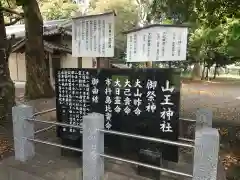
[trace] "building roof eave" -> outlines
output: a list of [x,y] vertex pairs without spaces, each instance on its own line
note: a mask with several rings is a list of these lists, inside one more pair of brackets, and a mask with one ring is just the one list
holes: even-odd
[[[49,52],[52,53],[55,51],[59,51],[67,53],[71,53],[71,49],[70,49],[63,45],[54,44],[50,42],[44,40],[43,42],[44,44],[44,50]],[[14,45],[13,45],[12,49],[12,53],[16,52],[17,51],[21,48],[25,46],[26,40],[24,37],[23,39],[19,41]]]

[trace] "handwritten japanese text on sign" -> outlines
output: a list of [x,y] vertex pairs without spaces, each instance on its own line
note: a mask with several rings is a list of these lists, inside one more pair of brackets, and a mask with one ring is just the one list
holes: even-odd
[[72,28],[72,56],[75,57],[113,57],[114,55],[114,30],[115,32],[114,23],[115,14],[113,13],[105,13],[107,14],[102,14],[98,16],[97,15],[93,16],[88,16],[76,18],[73,19]]
[[187,46],[187,39],[188,29],[185,27],[180,27],[162,26],[158,26],[144,29],[144,28],[137,31],[130,32],[127,36],[127,62],[136,62],[157,61],[177,61],[186,60]]

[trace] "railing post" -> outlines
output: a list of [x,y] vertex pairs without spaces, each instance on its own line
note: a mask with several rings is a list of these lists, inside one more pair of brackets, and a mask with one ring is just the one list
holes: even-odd
[[196,117],[196,130],[197,130],[204,127],[212,127],[212,112],[211,110],[202,108],[202,109],[197,110]]
[[100,153],[104,154],[104,133],[99,132],[98,129],[103,129],[104,127],[104,115],[96,113],[92,113],[83,117],[83,180],[100,180],[104,179],[104,159],[99,155]]
[[24,162],[31,158],[35,155],[35,151],[34,144],[33,142],[27,140],[26,138],[34,138],[34,126],[33,122],[25,120],[27,119],[25,118],[30,118],[33,114],[33,107],[26,105],[21,104],[21,105],[14,106],[12,109],[13,127],[14,145],[15,155],[15,159]]
[[195,136],[195,143],[193,173],[193,180],[217,180],[217,174],[219,146],[219,135],[218,130],[214,128],[205,127],[197,130]]

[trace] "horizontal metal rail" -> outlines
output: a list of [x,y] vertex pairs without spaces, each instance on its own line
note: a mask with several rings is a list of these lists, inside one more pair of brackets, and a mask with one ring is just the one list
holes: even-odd
[[[34,113],[32,117],[33,117],[44,114],[51,112],[56,111],[56,108],[52,108],[47,110],[46,110]],[[178,118],[183,121],[196,122],[196,120],[187,118]]]
[[[142,163],[135,161],[125,159],[113,156],[111,156],[104,154],[98,154],[102,157],[107,158],[124,162],[136,165],[142,166],[144,167],[153,169],[169,173],[182,176],[188,177],[192,178],[193,176],[189,174],[184,173],[176,171],[163,168],[162,168],[155,166],[143,163]],[[79,152],[83,152],[83,150],[81,149],[71,147],[62,145],[55,143],[50,142],[41,140],[39,139],[26,138],[27,140],[32,141],[38,143],[40,143],[53,146],[58,147],[65,149],[71,150]]]
[[195,141],[192,139],[184,138],[182,137],[177,138],[182,141],[190,142],[194,143]]
[[[51,124],[53,125],[46,128],[44,128],[35,132],[35,134],[45,131],[46,131],[56,126],[70,127],[75,128],[82,129],[82,127],[80,126],[72,125],[64,123],[60,123],[55,121],[47,121],[35,119],[26,119],[26,120],[39,122],[42,123]],[[179,140],[190,142],[194,142],[194,140],[185,138],[179,137]]]
[[47,127],[36,131],[36,132],[33,133],[36,134],[46,131],[55,127],[57,126],[55,125],[54,125]]
[[53,109],[50,109],[38,112],[35,113],[31,116],[33,117],[37,116],[51,112],[56,111],[56,108],[51,108]]
[[73,128],[82,129],[82,127],[81,126],[66,124],[67,123],[62,123],[54,121],[48,121],[40,120],[33,118],[28,118],[25,120],[38,122],[42,123],[55,125],[65,127],[69,127]]
[[62,145],[55,143],[50,142],[37,139],[27,138],[26,137],[27,140],[32,141],[38,143],[40,143],[53,146],[58,147],[65,149],[71,150],[79,152],[83,152],[83,150],[81,149],[71,147]]
[[104,154],[98,154],[102,157],[110,159],[117,160],[119,161],[128,163],[141,166],[152,169],[161,171],[173,174],[182,176],[187,177],[193,178],[191,177],[194,177],[190,174],[180,172],[176,171],[163,168],[162,168],[155,166],[143,163],[142,163],[135,161],[125,159],[117,157]]
[[177,142],[166,140],[161,139],[157,138],[150,137],[139,135],[127,133],[115,131],[110,130],[98,129],[98,131],[108,134],[119,135],[119,136],[123,136],[131,138],[146,140],[154,142],[162,143],[170,145],[174,145],[184,147],[190,148],[194,148],[194,145],[178,142]]
[[[46,131],[56,126],[69,127],[73,128],[82,129],[82,127],[80,126],[72,125],[64,123],[62,123],[54,121],[49,121],[39,120],[34,118],[30,118],[25,120],[32,121],[48,124],[52,124],[53,125],[46,128],[41,129],[35,132],[34,134],[37,134],[41,132]],[[186,138],[181,137],[177,138],[182,141],[190,142],[194,143],[194,140]],[[186,147],[184,143],[180,143],[182,145],[174,144],[173,145],[183,146]],[[113,131],[112,134],[114,133],[115,135],[121,135],[115,133],[117,131]],[[112,133],[108,131],[110,130],[104,130],[108,132],[106,133]],[[163,142],[161,143],[170,144],[167,142]],[[146,136],[140,136],[142,137],[146,138],[145,137]],[[154,140],[153,141],[158,142],[160,141],[158,141]],[[128,133],[124,133],[124,134],[128,134]],[[175,142],[173,143],[177,143],[179,142]],[[126,136],[129,137],[128,135]],[[141,135],[136,135],[139,136]],[[146,137],[147,138],[148,138],[150,137]],[[147,140],[149,139],[144,139]],[[189,147],[191,146],[186,146]],[[123,135],[122,133],[121,136],[122,135]],[[140,139],[142,139],[141,137]],[[155,139],[157,139],[156,137]],[[151,141],[152,141],[151,139],[150,142]],[[165,139],[164,141],[166,141]],[[154,138],[151,138],[152,139]]]
[[195,122],[197,121],[193,119],[183,118],[179,118],[180,120],[185,121],[191,122]]

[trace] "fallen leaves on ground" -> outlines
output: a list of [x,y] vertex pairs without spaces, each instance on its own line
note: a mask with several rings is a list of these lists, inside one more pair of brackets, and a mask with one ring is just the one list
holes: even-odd
[[236,165],[240,165],[240,157],[237,156],[233,154],[228,154],[224,156],[222,161],[225,168],[225,170],[227,170],[232,166]]
[[11,144],[10,146],[9,143],[6,139],[1,139],[0,137],[0,159],[2,159],[4,154],[7,153],[11,152],[12,150]]
[[229,135],[229,133],[227,128],[218,128],[220,135],[221,136],[225,136]]
[[240,171],[240,156],[235,155],[237,154],[230,153],[228,154],[223,155],[222,160],[222,162],[227,174],[227,179],[232,180],[239,180],[240,176],[239,169]]

